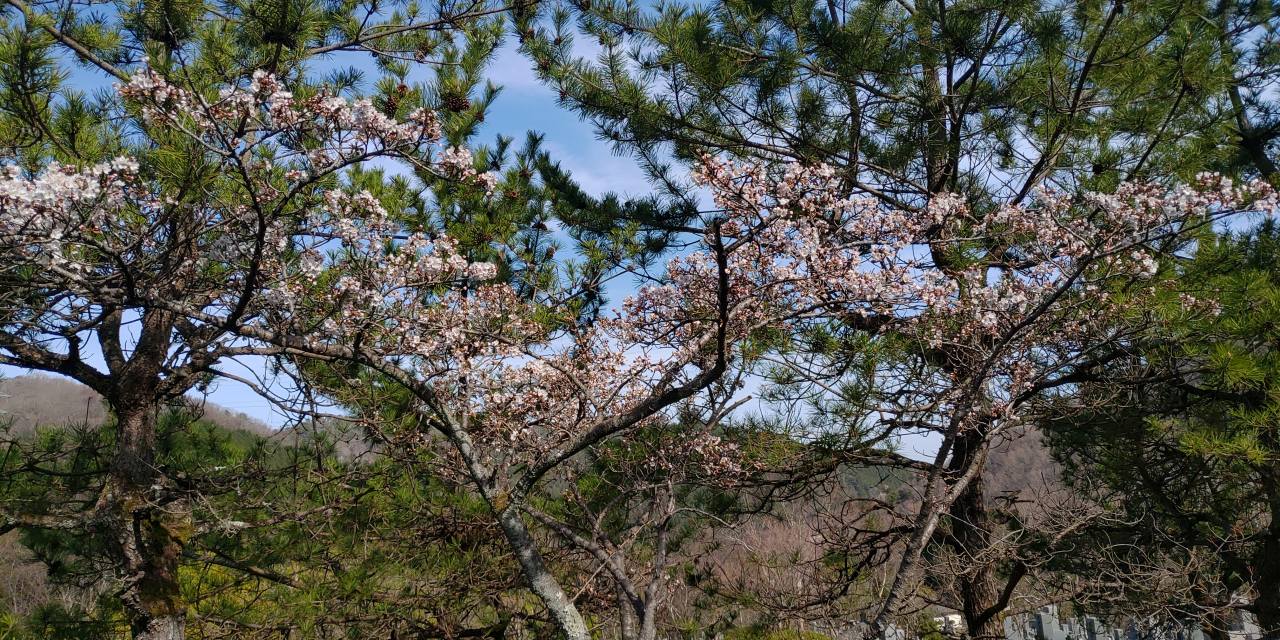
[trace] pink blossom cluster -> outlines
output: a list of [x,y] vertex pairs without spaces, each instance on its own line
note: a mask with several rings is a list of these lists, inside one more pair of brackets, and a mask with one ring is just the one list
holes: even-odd
[[17,166],[6,166],[0,176],[0,249],[12,263],[36,262],[50,269],[67,270],[72,273],[89,269],[89,265],[74,260],[67,252],[67,243],[74,243],[85,237],[102,237],[122,226],[130,226],[129,233],[143,231],[131,224],[128,217],[119,215],[137,193],[136,182],[137,163],[127,157],[81,169],[56,163],[51,164],[42,174],[33,178],[24,177]]
[[[147,270],[149,257],[162,252],[162,244],[177,240],[164,234],[161,218],[177,222],[193,255],[154,276],[170,282],[187,281],[216,262],[240,267],[219,270],[227,280],[208,286],[230,292],[244,284],[249,261],[264,260],[269,270],[280,268],[271,261],[285,256],[299,234],[310,232],[294,223],[298,210],[324,211],[330,221],[346,221],[326,228],[325,233],[342,233],[345,225],[364,225],[384,235],[395,231],[380,210],[366,201],[350,207],[341,191],[334,191],[320,201],[305,187],[322,177],[376,156],[406,156],[416,164],[492,189],[494,177],[473,170],[467,150],[450,149],[445,162],[424,166],[422,158],[430,156],[427,146],[440,141],[440,125],[433,111],[417,110],[402,122],[382,114],[367,100],[350,101],[321,93],[299,101],[274,76],[258,70],[246,86],[223,89],[214,99],[171,82],[151,68],[143,68],[117,88],[122,96],[139,106],[145,122],[179,129],[200,145],[221,168],[214,179],[227,181],[228,189],[210,189],[206,202],[177,201],[157,183],[140,178],[138,162],[126,157],[80,169],[53,163],[37,176],[26,176],[14,165],[0,173],[0,244],[11,261],[56,267],[64,278],[76,276],[78,291],[87,285],[82,280],[99,270],[111,271],[124,264],[138,271]],[[139,286],[165,287],[136,274],[126,279]],[[316,252],[302,252],[314,275],[319,263]],[[217,303],[217,292],[196,300],[201,305]],[[273,250],[261,254],[253,248],[262,242]],[[466,158],[466,171],[456,163]]]
[[416,111],[401,123],[378,111],[368,99],[350,101],[321,92],[301,100],[283,88],[277,77],[260,70],[255,71],[247,87],[223,88],[215,98],[209,99],[198,93],[173,84],[151,68],[142,68],[117,88],[119,95],[140,104],[144,122],[181,127],[195,138],[206,139],[235,148],[238,143],[252,145],[254,141],[236,138],[236,132],[283,135],[293,131],[305,132],[329,143],[318,152],[334,158],[347,157],[367,145],[374,144],[387,148],[414,146],[438,141],[442,133],[435,113],[424,109]]
[[476,169],[473,157],[469,149],[455,146],[443,150],[439,155],[437,161],[447,176],[466,182],[478,183],[485,191],[487,195],[492,195],[497,185],[497,177],[489,172],[481,173]]
[[[560,325],[546,302],[495,280],[497,266],[469,258],[452,238],[402,228],[373,193],[340,188],[306,191],[300,184],[377,154],[429,158],[434,172],[493,188],[492,178],[477,171],[470,152],[456,147],[425,153],[441,136],[435,115],[420,110],[405,121],[392,120],[365,101],[350,102],[323,93],[299,100],[266,73],[208,99],[145,69],[120,89],[153,124],[179,128],[206,147],[227,170],[219,179],[248,180],[235,191],[253,195],[186,204],[142,185],[136,164],[126,159],[78,170],[56,165],[32,179],[11,168],[0,177],[0,251],[9,263],[39,264],[86,300],[103,294],[91,275],[130,264],[129,280],[153,304],[164,303],[220,328],[245,322],[249,335],[292,335],[291,349],[337,347],[432,392],[422,396],[423,411],[467,428],[469,438],[485,444],[490,461],[529,463],[620,415],[641,414],[624,428],[662,422],[673,407],[654,398],[714,371],[750,365],[741,351],[754,332],[836,320],[873,331],[893,331],[945,356],[951,368],[929,407],[959,406],[978,387],[989,415],[1005,415],[1018,395],[1067,366],[1110,331],[1123,296],[1142,292],[1160,268],[1154,246],[1190,227],[1245,208],[1274,210],[1276,196],[1262,183],[1239,185],[1208,175],[1186,189],[1133,185],[1078,200],[1047,191],[1028,204],[977,211],[955,195],[939,195],[917,211],[898,210],[849,193],[830,167],[739,165],[706,157],[695,177],[712,191],[719,213],[709,221],[701,250],[670,259],[658,283],[640,288],[612,314],[587,326]],[[685,444],[725,473],[734,472],[727,449],[709,438]],[[179,266],[164,262],[168,228],[182,228],[181,247],[190,254]]]
[[701,430],[695,430],[661,440],[656,450],[644,459],[644,463],[652,470],[656,470],[682,481],[696,480],[725,482],[740,478],[749,471],[752,466],[737,443],[709,432]]
[[762,165],[740,166],[707,157],[695,177],[713,191],[716,205],[724,211],[723,233],[747,244],[735,257],[735,271],[746,277],[743,287],[768,288],[779,306],[804,314],[884,315],[937,305],[955,296],[954,282],[928,267],[926,236],[940,212],[927,210],[924,215],[881,207],[873,199],[847,196],[832,168],[791,164],[778,176]]
[[1193,228],[1245,210],[1273,212],[1277,205],[1275,192],[1261,180],[1239,186],[1217,176],[1202,176],[1195,185],[1172,189],[1146,184],[1125,184],[1111,194],[1088,194],[1078,201],[1064,194],[1044,191],[1031,202],[975,212],[959,195],[940,194],[916,212],[889,208],[865,198],[850,197],[832,168],[792,164],[781,170],[705,158],[696,177],[712,191],[724,217],[723,232],[748,244],[734,256],[733,269],[754,291],[767,291],[773,310],[791,309],[790,320],[871,319],[860,326],[911,337],[946,360],[951,376],[935,386],[939,394],[919,402],[939,410],[974,401],[974,389],[980,389],[984,408],[972,415],[1004,416],[1023,394],[1080,362],[1091,346],[1114,338],[1115,320],[1121,305],[1148,294],[1159,267],[1157,246]]
[[489,282],[497,273],[492,264],[467,260],[450,237],[409,232],[390,242],[385,213],[374,197],[363,194],[332,196],[324,214],[311,219],[311,246],[295,252],[296,259],[281,261],[263,317],[289,317],[299,324],[293,331],[302,333],[306,323],[319,319],[318,339],[330,344],[356,346],[386,366],[397,366],[431,390],[432,405],[423,412],[444,410],[467,425],[471,439],[488,445],[487,452],[497,458],[535,457],[576,436],[586,426],[615,415],[647,397],[672,361],[652,356],[650,346],[623,341],[635,323],[619,315],[577,333],[552,331],[540,318],[540,303],[523,297],[510,284]]
[[1156,291],[1153,280],[1160,270],[1158,247],[1199,225],[1210,224],[1221,217],[1247,211],[1275,212],[1277,204],[1273,189],[1261,181],[1237,186],[1216,176],[1203,176],[1196,185],[1171,189],[1149,184],[1124,184],[1110,194],[1086,194],[1079,203],[1061,193],[1043,192],[1029,206],[1003,207],[981,218],[962,206],[953,210],[953,237],[972,236],[983,248],[974,264],[948,274],[956,284],[956,297],[920,316],[911,330],[934,348],[965,354],[963,360],[988,381],[988,396],[1000,399],[992,410],[1009,412],[1018,397],[1084,361],[1088,350],[1118,337],[1116,319]]
[[[254,72],[247,86],[223,88],[214,98],[173,84],[151,68],[142,68],[116,89],[122,96],[140,105],[143,121],[158,126],[176,128],[217,153],[228,156],[241,156],[256,149],[271,159],[271,166],[282,168],[291,183],[327,173],[376,155],[398,155],[417,160],[428,147],[439,142],[443,133],[436,112],[419,108],[400,121],[383,113],[368,99],[349,101],[322,91],[302,98],[287,90],[276,76],[260,70]],[[491,193],[497,178],[468,166],[461,171],[457,159],[471,156],[466,149],[451,148],[435,166],[445,175],[474,183]]]
[[[522,298],[512,286],[490,282],[493,266],[466,260],[450,238],[408,234],[390,244],[385,212],[370,194],[333,194],[309,232],[320,240],[279,275],[279,300],[300,317],[320,317],[326,340],[360,345],[432,386],[435,402],[469,425],[470,433],[500,459],[535,458],[609,418],[630,411],[660,391],[713,366],[722,340],[731,352],[755,330],[834,318],[874,320],[869,326],[894,331],[967,358],[990,393],[990,411],[1064,364],[1110,328],[1105,319],[1115,304],[1115,281],[1150,278],[1154,257],[1147,245],[1192,219],[1250,207],[1273,207],[1270,191],[1257,184],[1223,195],[1221,188],[1164,190],[1131,185],[1109,196],[1089,197],[1105,205],[1105,215],[1092,215],[1065,197],[1047,192],[1027,207],[1004,207],[980,217],[956,196],[941,196],[919,211],[889,209],[863,198],[847,197],[832,170],[791,165],[783,173],[708,160],[698,174],[724,212],[709,231],[703,249],[668,261],[664,282],[640,288],[612,315],[577,331],[552,331],[537,300]],[[318,249],[336,240],[331,279],[318,278],[326,263]],[[444,162],[469,167],[469,157],[451,151]],[[959,400],[944,393],[930,402],[949,407]],[[954,391],[972,380],[956,379],[940,387]],[[640,423],[665,420],[658,411]]]

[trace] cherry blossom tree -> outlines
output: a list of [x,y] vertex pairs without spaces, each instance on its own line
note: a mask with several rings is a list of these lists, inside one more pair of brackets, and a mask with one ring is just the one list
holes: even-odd
[[[1193,188],[1168,189],[1136,184],[1080,201],[1045,192],[1033,202],[978,215],[956,197],[939,197],[922,214],[903,211],[845,193],[829,168],[792,165],[778,170],[706,160],[698,176],[718,204],[699,230],[704,249],[671,259],[656,283],[641,287],[612,314],[584,324],[557,311],[575,292],[572,282],[532,299],[493,279],[495,266],[466,260],[451,238],[399,230],[369,193],[331,190],[287,250],[264,260],[262,307],[235,318],[234,296],[175,311],[203,325],[226,326],[231,316],[243,336],[346,371],[359,364],[412,394],[412,420],[374,425],[398,448],[445,453],[445,467],[472,484],[500,524],[529,586],[567,637],[586,638],[587,624],[560,579],[545,561],[525,518],[536,489],[573,459],[645,426],[674,422],[673,411],[714,425],[723,406],[707,400],[729,372],[756,364],[760,335],[838,321],[861,331],[910,342],[920,364],[881,371],[884,394],[864,414],[893,429],[927,429],[942,436],[935,460],[916,462],[885,452],[882,457],[921,472],[923,492],[871,628],[884,628],[918,581],[922,557],[944,520],[958,521],[991,443],[1026,420],[1032,400],[1100,363],[1101,346],[1124,340],[1107,319],[1142,295],[1163,245],[1192,229],[1247,207],[1270,209],[1275,205],[1265,184],[1237,185],[1209,176]],[[338,400],[358,378],[331,375],[321,392]]]
[[[366,100],[350,101],[298,82],[296,96],[280,80],[260,71],[240,83],[209,91],[172,84],[153,69],[141,68],[117,88],[143,134],[180,149],[190,163],[185,173],[173,176],[147,155],[80,167],[52,163],[34,176],[11,164],[5,167],[0,189],[0,362],[67,375],[102,394],[115,416],[117,444],[110,472],[85,510],[51,506],[39,513],[5,512],[6,521],[15,525],[100,532],[120,583],[119,589],[135,638],[177,638],[183,635],[185,608],[176,578],[181,551],[196,531],[187,484],[166,476],[155,462],[157,412],[216,374],[215,364],[237,356],[278,354],[278,347],[238,344],[230,330],[263,296],[264,275],[310,209],[326,204],[326,188],[345,169],[376,156],[399,157],[485,191],[493,181],[466,165],[467,151],[440,147],[441,128],[434,112],[420,108],[399,121],[385,115]],[[195,324],[174,309],[202,309],[214,304],[226,304],[222,324]],[[147,304],[159,298],[175,308]],[[105,367],[91,364],[95,350]]]
[[[997,527],[981,473],[991,447],[1032,422],[1041,405],[1036,401],[1073,385],[1117,357],[1133,334],[1116,320],[1154,294],[1159,255],[1192,249],[1190,231],[1245,210],[1274,211],[1274,194],[1261,182],[1240,185],[1207,174],[1191,187],[1172,189],[1129,183],[1109,194],[1089,194],[1080,199],[1043,191],[1030,204],[973,208],[953,196],[938,196],[919,214],[885,211],[871,200],[845,197],[829,172],[794,167],[779,179],[760,167],[709,162],[701,175],[730,216],[760,230],[752,247],[788,257],[777,277],[800,287],[810,319],[793,325],[801,348],[767,357],[792,395],[813,402],[799,419],[817,426],[807,436],[829,441],[833,431],[843,431],[857,463],[900,467],[915,474],[917,496],[905,504],[868,501],[888,524],[865,531],[866,554],[881,553],[886,531],[900,531],[890,565],[877,570],[884,587],[866,597],[875,603],[866,616],[873,634],[918,602],[923,583],[954,582],[956,599],[945,603],[963,612],[971,637],[1003,637],[1000,615],[1029,566],[1016,560],[1008,573],[999,574]],[[885,346],[851,359],[849,353],[802,347],[806,340],[837,341],[833,335],[869,337]],[[916,460],[899,455],[893,445],[906,434],[930,434],[937,447],[931,460]],[[926,556],[936,559],[949,554],[956,562],[925,563]],[[951,576],[929,575],[959,567]]]

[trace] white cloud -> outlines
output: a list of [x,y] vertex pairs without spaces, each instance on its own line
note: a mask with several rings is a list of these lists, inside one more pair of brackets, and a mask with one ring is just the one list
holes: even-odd
[[[544,146],[554,160],[558,161],[564,169],[568,170],[581,187],[589,193],[596,195],[612,192],[633,196],[641,196],[653,190],[646,176],[633,157],[613,154],[606,144],[596,141],[584,144],[567,144],[559,140],[548,139]],[[588,124],[582,123],[582,136],[594,136]]]

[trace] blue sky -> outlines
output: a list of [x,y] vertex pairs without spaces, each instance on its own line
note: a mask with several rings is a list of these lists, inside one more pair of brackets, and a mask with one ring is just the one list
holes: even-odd
[[504,88],[486,118],[486,132],[490,137],[497,133],[511,135],[533,130],[546,133],[546,148],[586,189],[595,193],[614,191],[632,195],[646,194],[650,189],[643,174],[631,157],[613,155],[609,144],[597,139],[592,126],[556,104],[556,94],[537,80],[531,68],[532,64],[517,53],[509,42],[500,51],[491,69],[490,78]]

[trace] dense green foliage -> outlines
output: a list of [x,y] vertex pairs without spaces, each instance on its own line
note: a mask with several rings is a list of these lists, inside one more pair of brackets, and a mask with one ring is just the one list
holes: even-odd
[[[1275,563],[1280,544],[1280,483],[1276,482],[1280,442],[1276,403],[1280,372],[1276,343],[1280,317],[1280,232],[1270,220],[1257,229],[1206,237],[1193,259],[1172,267],[1173,280],[1167,307],[1147,311],[1154,328],[1110,374],[1082,389],[1085,395],[1093,385],[1122,385],[1127,391],[1123,402],[1079,414],[1069,413],[1051,427],[1048,434],[1072,488],[1118,511],[1119,516],[1096,535],[1129,543],[1111,558],[1092,558],[1121,580],[1132,582],[1133,597],[1151,601],[1120,603],[1120,607],[1141,607],[1162,599],[1192,615],[1229,619],[1230,609],[1240,602],[1271,627],[1279,610],[1280,576]],[[1160,577],[1159,569],[1181,565],[1194,570]]]
[[[1273,13],[1269,3],[972,1],[939,3],[772,1],[645,5],[606,0],[550,9],[552,26],[544,26],[530,17],[519,23],[522,43],[567,106],[598,123],[602,134],[646,163],[658,184],[680,197],[681,182],[665,159],[668,151],[685,160],[704,153],[828,163],[841,169],[850,186],[900,206],[919,206],[931,193],[961,191],[975,202],[1022,200],[1038,186],[1105,189],[1133,176],[1184,179],[1209,166],[1238,166],[1226,89],[1238,77],[1250,105],[1267,115],[1275,38],[1262,34]],[[595,60],[576,53],[576,37],[602,49]]]
[[[275,637],[295,632],[306,637],[361,637],[384,632],[451,634],[474,627],[503,626],[522,610],[516,581],[481,507],[457,490],[408,467],[368,455],[355,457],[335,446],[333,428],[304,428],[269,436],[220,427],[175,411],[162,420],[161,455],[167,471],[195,485],[203,498],[193,519],[201,524],[188,542],[180,570],[183,592],[193,607],[191,637]],[[50,427],[6,440],[3,471],[6,505],[63,503],[93,498],[110,458],[111,424],[100,428]],[[67,611],[65,602],[53,598],[24,619],[11,618],[13,638],[43,637],[53,629],[67,637],[115,637],[127,626],[110,594],[101,590],[101,570],[108,559],[90,536],[77,531],[23,530],[22,543],[46,570],[49,583],[80,599],[98,600],[92,612]]]

